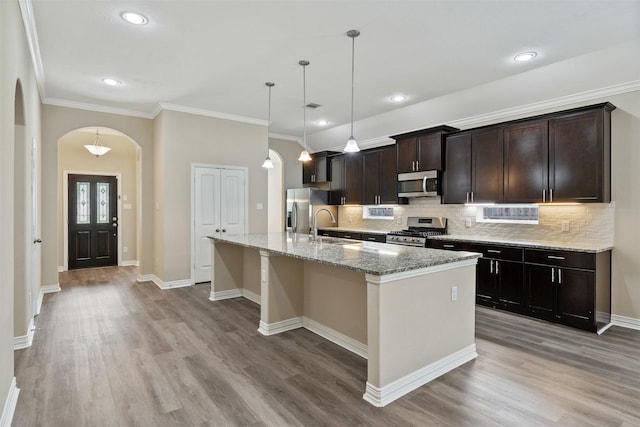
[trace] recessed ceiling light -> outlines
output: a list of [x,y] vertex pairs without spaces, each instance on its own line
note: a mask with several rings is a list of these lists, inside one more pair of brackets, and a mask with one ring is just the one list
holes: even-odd
[[330,123],[328,121],[324,119],[321,119],[316,122],[316,124],[319,126],[326,126]]
[[137,25],[144,25],[148,23],[148,19],[143,15],[135,12],[123,12],[120,16],[126,21],[132,24]]
[[402,102],[406,100],[408,98],[404,95],[402,95],[398,94],[400,95],[395,95],[390,98],[391,101],[396,102]]
[[519,54],[514,57],[514,61],[515,60],[519,62],[525,62],[531,60],[537,56],[536,52],[531,51],[529,52],[524,52]]
[[118,86],[122,84],[122,82],[118,80],[111,78],[104,78],[103,77],[102,82],[110,86]]

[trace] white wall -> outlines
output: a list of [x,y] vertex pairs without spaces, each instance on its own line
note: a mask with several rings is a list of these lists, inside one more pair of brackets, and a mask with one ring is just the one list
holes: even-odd
[[[25,127],[20,143],[30,144],[34,138],[39,145],[41,140],[39,94],[30,58],[20,12],[17,1],[0,1],[0,269],[2,276],[0,283],[0,407],[4,406],[14,374],[13,338],[14,332],[14,257],[22,257],[29,263],[31,253],[14,254],[14,176],[25,172],[22,167],[14,165],[15,124],[14,101],[16,82],[20,80],[23,92],[25,116]],[[26,307],[25,312],[16,316],[24,322],[33,317],[31,307]],[[16,325],[16,330],[26,331],[27,325]],[[29,288],[23,282],[20,292],[27,292]],[[25,175],[26,185],[31,185],[30,175]]]

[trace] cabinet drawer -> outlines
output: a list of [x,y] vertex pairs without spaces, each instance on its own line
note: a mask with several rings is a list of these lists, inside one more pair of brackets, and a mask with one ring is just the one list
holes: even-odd
[[484,258],[523,262],[523,249],[505,246],[490,245],[480,244],[471,244],[470,250],[474,252],[482,253]]
[[544,264],[562,267],[568,267],[584,269],[595,270],[596,266],[596,254],[579,252],[566,251],[562,251],[526,249],[524,254],[526,263]]
[[357,233],[344,231],[337,231],[335,237],[347,239],[361,240],[362,239],[362,235],[361,233]]
[[361,233],[361,240],[366,241],[385,243],[386,241],[386,234],[372,233]]
[[320,229],[318,230],[318,234],[319,236],[332,237],[339,237],[338,232],[334,230],[329,230]]
[[469,251],[471,245],[467,242],[454,241],[440,240],[430,239],[428,247],[436,249],[452,250],[457,251]]

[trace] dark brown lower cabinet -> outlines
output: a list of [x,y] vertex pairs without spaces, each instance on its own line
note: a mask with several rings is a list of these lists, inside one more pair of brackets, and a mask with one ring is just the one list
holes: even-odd
[[430,247],[440,249],[474,251],[483,255],[478,261],[476,272],[476,303],[506,310],[597,333],[611,322],[611,251],[591,253],[573,251],[545,250],[524,247],[504,246],[442,240],[430,240]]
[[610,292],[611,252],[587,253],[568,251],[550,251],[525,249],[525,260],[526,314],[539,318],[590,331],[595,332],[611,322],[611,296]]

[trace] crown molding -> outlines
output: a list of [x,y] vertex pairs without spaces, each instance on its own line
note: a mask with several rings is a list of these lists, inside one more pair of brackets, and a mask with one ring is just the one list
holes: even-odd
[[25,30],[26,37],[34,70],[34,73],[39,92],[40,98],[43,103],[46,97],[45,90],[45,77],[44,72],[35,22],[31,0],[18,0],[19,5]]
[[166,110],[180,112],[209,117],[246,123],[265,126],[269,123],[265,120],[230,114],[197,108],[180,105],[161,102],[160,105],[161,110]]
[[149,119],[153,119],[154,116],[146,112],[140,111],[94,104],[78,102],[54,98],[46,98],[43,102],[43,104],[72,108],[91,111],[106,113],[143,118]]
[[640,90],[640,80],[633,81],[591,90],[538,102],[479,115],[452,121],[445,124],[462,129],[495,123],[505,119],[510,119],[515,116],[533,114],[556,108],[563,108],[583,102],[587,102],[616,95],[638,91]]
[[[358,145],[362,151],[362,149],[366,149],[384,146],[394,144],[396,140],[386,136],[378,137],[358,142]],[[326,149],[326,150],[331,151],[342,151],[346,143],[346,139],[344,144],[333,146]]]
[[270,138],[284,140],[293,141],[302,144],[302,138],[294,136],[283,134],[273,133],[269,133],[268,137]]

